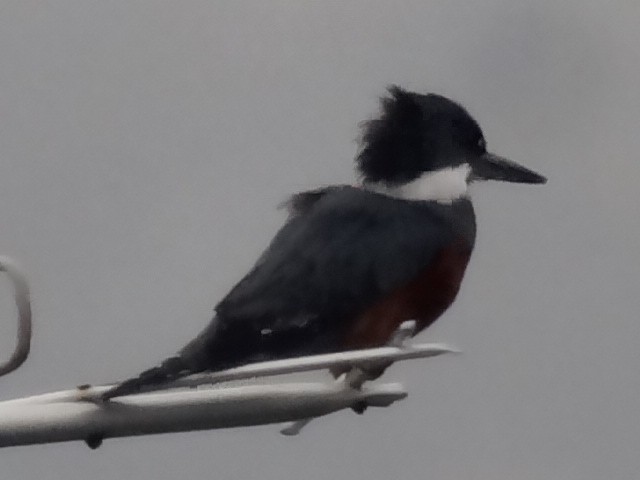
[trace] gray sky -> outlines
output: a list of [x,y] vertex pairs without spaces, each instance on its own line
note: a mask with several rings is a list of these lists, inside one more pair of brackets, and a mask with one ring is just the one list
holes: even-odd
[[[463,356],[397,364],[384,379],[405,382],[411,397],[388,409],[370,411],[361,417],[346,411],[314,423],[297,439],[280,437],[276,426],[108,441],[94,453],[80,443],[19,448],[0,451],[2,479],[215,478],[248,479],[328,478],[549,479],[632,479],[640,469],[640,391],[639,198],[640,100],[640,6],[634,1],[481,1],[219,2],[16,0],[0,4],[0,253],[20,259],[32,282],[35,323],[33,354],[21,369],[1,380],[3,399],[126,377],[172,353],[205,325],[217,300],[244,274],[285,217],[274,207],[292,191],[328,183],[353,181],[351,161],[357,148],[358,123],[377,113],[377,98],[389,83],[449,95],[463,103],[480,121],[491,148],[549,176],[546,187],[488,184],[474,187],[480,237],[458,301],[419,341],[444,340],[465,350]],[[11,348],[15,326],[0,321],[0,352]],[[12,318],[11,299],[5,288],[0,296],[2,318]]]

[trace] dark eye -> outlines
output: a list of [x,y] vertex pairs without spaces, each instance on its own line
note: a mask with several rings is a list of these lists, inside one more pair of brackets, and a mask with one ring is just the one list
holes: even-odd
[[485,150],[486,152],[486,142],[484,138],[482,137],[481,136],[477,142],[477,145],[480,150],[484,152]]

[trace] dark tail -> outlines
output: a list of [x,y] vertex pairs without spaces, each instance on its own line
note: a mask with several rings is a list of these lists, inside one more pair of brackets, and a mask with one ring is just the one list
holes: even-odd
[[143,387],[147,387],[164,383],[193,373],[180,356],[175,356],[167,359],[158,366],[147,370],[143,372],[138,376],[122,382],[101,395],[102,400],[108,400],[115,397],[133,394],[143,391]]
[[121,382],[101,395],[101,400],[108,400],[115,397],[128,395],[143,392],[153,386],[159,385],[196,373],[209,369],[216,363],[211,352],[211,337],[212,329],[205,329],[202,333],[181,350],[178,354],[163,361],[160,365],[147,370],[135,377]]

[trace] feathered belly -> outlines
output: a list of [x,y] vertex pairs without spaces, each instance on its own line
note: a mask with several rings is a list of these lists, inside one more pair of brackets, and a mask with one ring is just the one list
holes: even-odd
[[415,279],[403,287],[396,290],[376,303],[357,317],[346,329],[343,339],[343,349],[371,348],[385,344],[402,322],[412,319],[417,321],[417,331],[422,330],[434,322],[454,301],[458,292],[472,251],[459,245],[454,245],[440,251],[428,267],[423,270]]

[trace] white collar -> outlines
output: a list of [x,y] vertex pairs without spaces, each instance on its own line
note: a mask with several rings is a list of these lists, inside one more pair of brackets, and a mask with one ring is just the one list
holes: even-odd
[[405,200],[422,201],[434,201],[449,204],[460,198],[468,196],[468,179],[471,168],[468,163],[463,163],[455,167],[449,167],[429,172],[425,172],[416,179],[403,184],[389,186],[384,182],[367,183],[362,186],[367,189],[377,193]]

